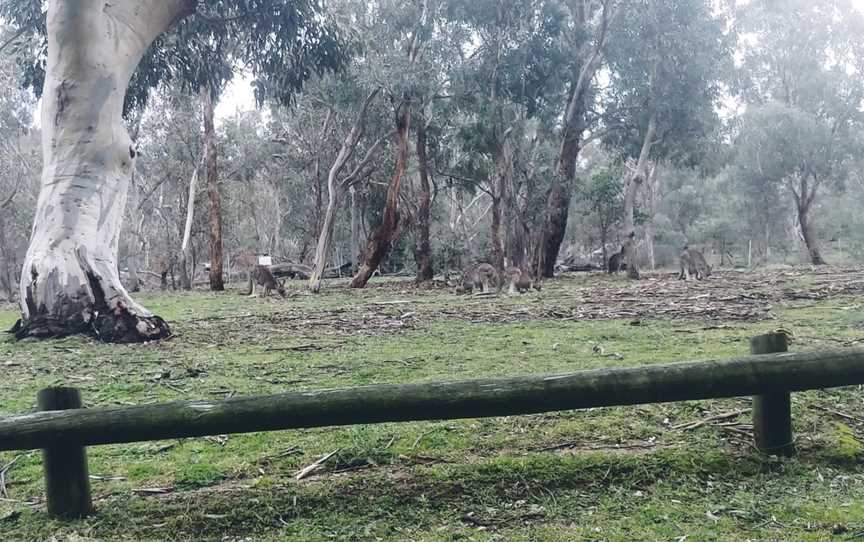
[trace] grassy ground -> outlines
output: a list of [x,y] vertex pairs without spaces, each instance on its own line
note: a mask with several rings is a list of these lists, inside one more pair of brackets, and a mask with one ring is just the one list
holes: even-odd
[[[859,387],[794,394],[793,413],[799,455],[791,460],[761,456],[751,448],[749,412],[688,429],[679,426],[750,406],[746,399],[641,406],[492,419],[378,425],[227,436],[88,448],[97,515],[85,522],[52,522],[45,517],[39,453],[0,453],[0,529],[0,540],[370,540],[815,541],[864,539],[864,400]],[[46,342],[0,342],[0,416],[33,410],[37,389],[58,383],[80,387],[88,405],[136,404],[187,398],[213,398],[315,388],[569,371],[598,367],[726,357],[745,353],[750,336],[781,327],[794,333],[793,350],[857,344],[864,339],[864,299],[858,270],[819,275],[796,269],[782,276],[727,274],[705,283],[680,283],[664,276],[638,284],[603,276],[567,278],[547,283],[542,293],[510,298],[459,298],[442,289],[420,290],[392,282],[359,293],[336,287],[317,297],[299,293],[290,300],[240,298],[235,293],[145,294],[139,299],[171,323],[177,337],[160,344],[110,347],[80,337]],[[337,449],[337,453],[316,473],[300,482],[293,478],[296,471]],[[16,314],[0,310],[0,328],[11,326]]]

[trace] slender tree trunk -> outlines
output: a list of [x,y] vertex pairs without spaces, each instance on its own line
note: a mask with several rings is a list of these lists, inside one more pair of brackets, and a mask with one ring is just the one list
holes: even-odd
[[644,137],[642,146],[635,170],[630,178],[625,196],[624,205],[623,234],[624,241],[623,248],[623,257],[627,264],[628,277],[639,280],[640,276],[635,233],[634,209],[639,187],[644,183],[649,162],[650,153],[656,133],[656,113],[652,112],[649,121]]
[[146,246],[145,229],[145,216],[142,212],[136,223],[136,227],[132,236],[134,240],[133,245],[127,259],[128,277],[131,292],[140,292],[141,281],[138,272],[141,262],[141,257]]
[[398,136],[399,146],[398,154],[393,177],[388,187],[386,203],[381,222],[373,231],[367,240],[364,252],[364,261],[351,283],[350,288],[364,288],[374,272],[389,253],[397,232],[399,219],[398,208],[398,202],[402,179],[405,171],[409,153],[409,144],[408,140],[411,117],[411,109],[410,102],[407,96],[403,96],[397,115],[396,127]]
[[118,240],[131,174],[137,152],[121,119],[126,89],[137,64],[154,39],[180,18],[194,11],[196,3],[189,0],[116,0],[111,2],[49,1],[47,15],[48,54],[42,98],[43,178],[30,244],[23,267],[20,292],[22,318],[14,328],[17,337],[46,337],[88,333],[110,342],[132,342],[164,338],[170,334],[168,324],[133,301],[121,283],[117,269]]
[[187,203],[185,225],[181,245],[180,272],[180,280],[181,288],[185,290],[191,290],[192,286],[192,281],[191,276],[194,272],[190,274],[188,264],[191,260],[191,234],[194,218],[194,207],[198,176],[198,169],[197,163],[190,180]]
[[655,242],[654,225],[657,212],[657,173],[658,169],[655,164],[648,176],[648,196],[647,200],[648,208],[648,219],[645,225],[645,239],[648,256],[649,264],[652,271],[656,269]]
[[513,130],[512,126],[504,132],[495,164],[494,178],[492,183],[493,189],[492,226],[492,236],[495,255],[495,266],[501,273],[507,265],[508,247],[508,227],[510,223],[510,217],[512,210],[510,206],[512,200],[511,193],[514,155],[515,151],[511,137]]
[[316,149],[314,194],[315,196],[314,231],[320,232],[323,226],[323,185],[321,177],[321,156],[329,130],[329,126],[333,115],[333,109],[329,107],[321,131],[321,135],[318,141],[318,149]]
[[[336,158],[329,171],[327,184],[328,192],[328,203],[317,244],[313,269],[309,282],[309,290],[316,293],[320,291],[331,243],[337,208],[343,187],[342,183],[338,183],[338,177],[348,161],[354,153],[357,146],[365,131],[365,121],[368,110],[381,88],[377,88],[368,95],[358,116],[351,130],[345,139]],[[382,138],[372,146],[364,159],[346,181],[350,182],[371,158],[383,140]]]
[[[402,95],[400,104],[396,114],[396,131],[399,143],[399,152],[393,177],[388,187],[386,203],[381,223],[370,235],[363,252],[364,260],[350,284],[350,288],[364,288],[374,272],[387,256],[399,234],[399,223],[398,202],[402,179],[404,175],[409,155],[409,144],[408,139],[411,120],[411,93],[406,90]],[[427,25],[429,12],[427,0],[419,0],[420,13],[408,47],[408,60],[411,65],[416,64],[423,47],[423,30]]]
[[324,222],[323,199],[323,185],[321,177],[321,162],[320,154],[316,159],[315,174],[315,181],[313,186],[314,194],[314,231],[320,232]]
[[7,299],[11,302],[14,296],[13,275],[12,277],[13,269],[11,266],[13,248],[10,247],[11,244],[7,235],[7,225],[4,218],[8,212],[6,206],[0,205],[0,265],[2,265],[2,269],[0,269],[0,285],[5,290]]
[[504,268],[504,261],[506,257],[505,249],[503,219],[503,215],[501,197],[497,194],[492,197],[492,213],[491,230],[494,254],[494,265],[499,270]]
[[601,269],[608,269],[608,248],[607,250],[609,228],[604,222],[601,226],[601,248],[602,262]]
[[419,190],[418,197],[418,207],[415,225],[415,246],[414,253],[417,270],[416,281],[420,283],[432,280],[434,276],[430,238],[431,204],[431,189],[428,174],[426,129],[425,120],[420,118],[416,128],[417,134],[417,140],[416,144],[418,164]]
[[648,252],[648,260],[650,268],[652,271],[656,269],[656,258],[655,254],[653,222],[649,220],[645,226],[645,235],[646,249]]
[[340,194],[340,190],[331,174],[331,180],[328,181],[328,204],[325,212],[317,245],[314,262],[313,270],[309,280],[309,290],[314,293],[320,292],[324,272],[326,268],[327,257],[329,253]]
[[202,88],[201,94],[204,122],[205,158],[208,194],[210,205],[209,223],[210,227],[210,265],[209,282],[211,291],[224,291],[223,270],[223,251],[221,205],[221,198],[218,183],[216,136],[214,122],[214,108],[213,97],[209,88]]
[[360,222],[361,218],[360,214],[359,201],[356,188],[352,186],[349,190],[350,200],[350,253],[352,265],[352,275],[356,273],[360,265]]

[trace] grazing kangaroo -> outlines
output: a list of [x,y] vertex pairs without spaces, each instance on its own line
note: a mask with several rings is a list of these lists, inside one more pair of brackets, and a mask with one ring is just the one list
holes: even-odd
[[463,294],[471,293],[478,289],[482,293],[490,293],[494,284],[496,291],[500,291],[499,274],[495,267],[487,263],[483,263],[478,265],[469,265],[463,271],[461,285],[456,288],[456,294]]
[[251,297],[257,297],[256,289],[263,288],[264,297],[268,297],[274,289],[283,297],[285,297],[285,290],[281,283],[277,282],[270,269],[266,266],[258,265],[250,271],[249,284],[248,290],[242,294]]
[[680,267],[679,280],[689,280],[692,275],[698,280],[702,280],[710,276],[712,271],[711,266],[707,264],[703,254],[699,251],[685,246],[679,256]]
[[523,270],[518,267],[513,266],[506,268],[505,275],[509,281],[509,286],[508,293],[512,295],[518,291],[520,294],[528,292],[532,287],[538,291],[541,291],[541,285],[539,281],[535,281],[529,272]]
[[463,270],[460,284],[456,288],[455,293],[460,295],[472,293],[475,287],[480,287],[480,281],[476,266],[472,265],[468,265]]

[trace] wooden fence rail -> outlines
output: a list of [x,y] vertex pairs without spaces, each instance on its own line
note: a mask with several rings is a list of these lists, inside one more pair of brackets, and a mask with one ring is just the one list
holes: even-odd
[[[772,334],[754,338],[751,342],[752,355],[733,359],[589,370],[569,374],[394,385],[381,385],[244,397],[215,401],[188,401],[124,407],[78,408],[74,402],[58,407],[72,409],[41,412],[0,419],[0,450],[45,449],[46,478],[63,477],[62,481],[46,479],[48,488],[80,483],[82,468],[86,478],[85,446],[222,434],[373,423],[503,416],[589,408],[745,396],[754,396],[754,430],[757,448],[768,453],[789,454],[793,452],[789,392],[851,385],[864,384],[864,349],[850,349],[802,353],[786,353],[786,335]],[[86,502],[81,502],[82,491],[69,491],[53,500],[49,490],[49,513],[59,517],[83,516],[89,508],[89,490]],[[65,468],[69,475],[46,469],[51,457],[64,457],[75,456],[80,468]],[[43,394],[70,393],[68,388],[43,390]]]

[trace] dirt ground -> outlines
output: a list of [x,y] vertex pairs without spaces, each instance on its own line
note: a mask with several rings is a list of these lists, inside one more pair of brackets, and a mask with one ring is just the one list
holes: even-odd
[[[274,328],[300,331],[312,328],[337,333],[373,333],[416,328],[421,322],[451,319],[480,323],[503,323],[545,319],[566,321],[651,318],[696,319],[707,322],[762,321],[775,319],[773,308],[779,303],[807,300],[820,300],[864,294],[864,267],[789,267],[754,271],[721,271],[702,281],[682,281],[672,272],[647,273],[640,282],[602,273],[570,273],[545,282],[542,291],[508,296],[506,290],[497,296],[476,295],[458,296],[442,280],[419,288],[409,279],[392,279],[372,285],[364,290],[350,290],[344,282],[329,284],[323,295],[350,295],[364,310],[358,316],[355,306],[314,309],[273,298],[267,301],[278,305],[279,310],[269,315],[252,314],[227,317],[233,319],[265,321]],[[191,320],[192,324],[209,326],[225,317],[217,316]],[[302,291],[303,283],[292,284],[293,300],[311,295]]]

